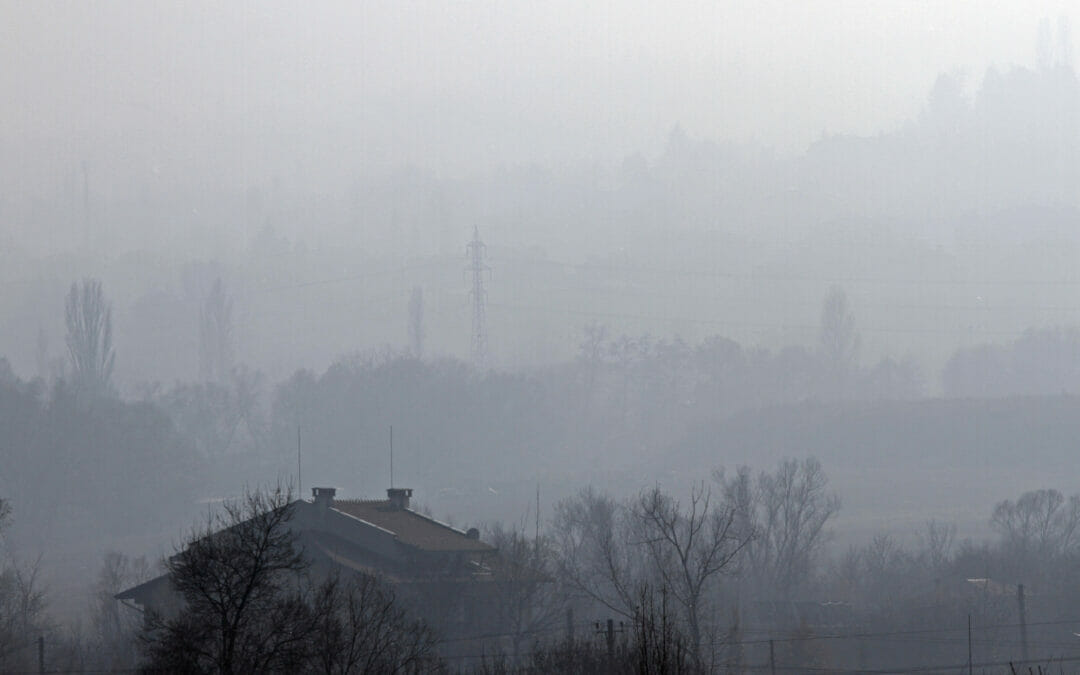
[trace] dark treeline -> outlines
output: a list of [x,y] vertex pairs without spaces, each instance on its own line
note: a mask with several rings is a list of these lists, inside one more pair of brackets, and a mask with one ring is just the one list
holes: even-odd
[[[37,543],[64,546],[85,540],[91,524],[106,521],[119,538],[157,532],[167,514],[187,516],[198,501],[236,494],[240,485],[295,476],[299,430],[307,482],[334,482],[358,494],[379,494],[389,477],[388,430],[394,425],[399,473],[421,489],[421,500],[472,519],[521,510],[538,479],[550,500],[567,494],[566,476],[605,480],[612,489],[634,488],[644,475],[677,483],[717,457],[757,463],[808,452],[846,468],[851,460],[865,456],[881,471],[903,458],[922,457],[934,471],[963,472],[962,467],[1008,471],[1031,429],[1040,429],[1040,443],[1026,451],[1050,463],[1030,468],[1033,480],[1049,480],[1064,457],[1073,430],[1070,393],[1079,385],[1073,330],[1032,332],[1014,343],[958,352],[943,374],[948,390],[960,396],[999,397],[1011,393],[1051,395],[1050,399],[922,400],[923,374],[910,363],[885,359],[868,368],[857,361],[859,334],[838,290],[825,305],[817,347],[771,351],[716,337],[699,342],[610,335],[603,325],[591,324],[583,331],[577,359],[564,364],[515,372],[479,369],[449,358],[421,359],[387,350],[341,358],[322,373],[301,370],[277,385],[244,366],[217,367],[216,377],[144,388],[136,401],[121,399],[109,385],[87,384],[76,371],[66,379],[25,381],[5,367],[0,375],[4,427],[3,462],[21,470],[0,474],[0,485],[20,514],[13,531]],[[964,497],[975,487],[960,486]]]
[[27,382],[17,379],[0,360],[0,425],[3,429],[0,461],[6,468],[0,476],[4,497],[17,513],[13,523],[18,541],[34,550],[72,552],[101,537],[116,541],[161,532],[161,527],[175,527],[177,513],[191,513],[195,496],[203,490],[207,467],[206,458],[197,453],[191,439],[181,433],[165,409],[148,402],[126,402],[113,396],[89,396],[63,380],[49,387],[40,381]]
[[1075,393],[1080,389],[1080,330],[1073,326],[1030,331],[1008,344],[986,344],[958,350],[947,362],[942,372],[942,378],[945,394],[951,397],[996,397],[1016,395]]

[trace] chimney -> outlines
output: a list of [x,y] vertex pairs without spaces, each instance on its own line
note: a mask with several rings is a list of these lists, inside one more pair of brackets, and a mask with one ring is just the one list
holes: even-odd
[[312,487],[313,503],[323,510],[333,506],[336,489],[332,487]]
[[410,500],[413,490],[410,488],[388,488],[387,493],[391,509],[396,510],[403,510],[409,508]]

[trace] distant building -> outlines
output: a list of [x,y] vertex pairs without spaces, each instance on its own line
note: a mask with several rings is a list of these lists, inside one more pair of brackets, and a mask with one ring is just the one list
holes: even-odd
[[[445,638],[459,638],[477,634],[477,627],[491,625],[497,612],[498,591],[492,567],[497,554],[496,548],[480,540],[476,528],[464,532],[410,509],[411,488],[390,488],[384,500],[335,500],[335,488],[315,487],[312,501],[298,500],[293,503],[294,513],[289,525],[297,535],[297,543],[305,552],[316,572],[355,572],[377,576],[394,587],[398,598],[409,604]],[[170,587],[166,574],[116,594],[116,599],[165,612],[179,600]]]

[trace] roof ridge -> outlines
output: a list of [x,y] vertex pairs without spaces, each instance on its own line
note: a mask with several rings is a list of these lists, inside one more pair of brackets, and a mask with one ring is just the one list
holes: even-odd
[[460,529],[448,523],[442,521],[435,518],[411,509],[404,509],[417,516],[463,536],[467,536],[467,531],[463,529]]
[[491,545],[469,536],[469,532],[409,508],[394,508],[389,500],[337,500],[331,508],[352,517],[393,533],[399,542],[422,549],[433,550],[494,550]]

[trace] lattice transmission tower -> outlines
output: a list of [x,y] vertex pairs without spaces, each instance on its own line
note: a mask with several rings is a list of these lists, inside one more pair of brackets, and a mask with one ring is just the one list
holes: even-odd
[[467,256],[470,263],[466,271],[472,274],[470,295],[472,302],[472,325],[471,354],[474,365],[481,367],[486,365],[488,356],[487,351],[486,316],[486,292],[483,285],[483,279],[485,272],[489,272],[490,268],[484,263],[485,244],[480,239],[478,227],[474,227],[474,234],[472,239],[467,245]]

